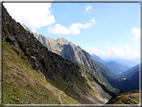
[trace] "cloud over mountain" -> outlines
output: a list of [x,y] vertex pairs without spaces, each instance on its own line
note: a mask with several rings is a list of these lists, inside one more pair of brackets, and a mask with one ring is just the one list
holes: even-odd
[[28,27],[34,30],[41,28],[43,26],[51,25],[52,24],[55,22],[55,18],[54,17],[51,13],[50,9],[51,7],[51,3],[4,3],[4,5],[7,9],[9,13],[16,21],[22,23],[20,24],[24,24]]
[[48,28],[48,32],[49,32],[53,34],[62,34],[66,35],[69,34],[73,35],[80,34],[80,28],[87,29],[92,25],[94,24],[95,20],[95,18],[94,18],[90,21],[91,23],[86,22],[85,24],[77,23],[73,23],[73,24],[68,27],[70,28],[66,28],[66,27],[59,24],[57,24],[54,26],[52,26]]
[[136,56],[139,54],[131,52],[128,44],[127,46],[126,44],[125,49],[126,50],[121,49],[123,48],[117,49],[113,47],[111,50],[111,53],[117,56],[133,56],[131,57]]
[[92,48],[88,46],[85,50],[90,54],[102,55],[106,55],[104,56],[108,55],[112,55],[122,57],[126,56],[131,57],[135,57],[139,55],[140,54],[135,53],[131,51],[130,52],[130,48],[129,45],[126,45],[124,49],[120,48],[121,49],[117,49],[114,47],[110,48],[112,49],[108,48],[108,50],[106,52],[102,50],[100,52],[96,47]]
[[95,47],[93,48],[92,48],[88,46],[85,50],[90,54],[94,54],[98,55],[99,50]]

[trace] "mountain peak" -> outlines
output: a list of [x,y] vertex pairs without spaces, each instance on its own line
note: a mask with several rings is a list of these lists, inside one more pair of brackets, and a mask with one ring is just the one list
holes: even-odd
[[95,54],[91,54],[91,56],[98,56]]
[[68,44],[69,42],[64,38],[57,38],[59,39],[55,40],[61,44]]

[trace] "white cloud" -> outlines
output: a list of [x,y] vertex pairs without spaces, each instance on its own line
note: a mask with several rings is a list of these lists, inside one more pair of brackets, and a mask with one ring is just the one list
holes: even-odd
[[9,13],[16,21],[22,23],[20,24],[24,24],[31,29],[35,29],[34,30],[41,28],[43,26],[45,26],[53,24],[55,21],[54,17],[51,13],[50,9],[51,7],[51,3],[4,3],[5,8],[6,8]]
[[134,53],[130,51],[129,45],[126,45],[125,48],[126,54],[129,56],[135,56],[139,54],[135,53]]
[[101,54],[106,55],[108,55],[103,51],[101,49]]
[[88,10],[92,8],[92,6],[88,6],[87,8],[86,6],[86,12],[88,12]]
[[56,24],[54,27],[52,26],[48,28],[48,32],[52,33],[53,34],[63,34],[67,35],[68,34],[75,35],[80,33],[80,29],[78,28],[88,29],[92,24],[93,26],[93,22],[91,23],[86,22],[84,25],[80,23],[75,23],[71,25],[70,24],[70,28],[67,28],[59,24]]
[[130,40],[137,41],[140,36],[140,29],[137,29],[135,26],[133,29],[132,27],[131,33],[134,33],[135,38],[133,40],[133,38]]
[[108,40],[107,43],[108,44],[110,44]]
[[108,49],[107,52],[108,55],[112,55],[112,53],[110,49]]
[[93,48],[92,48],[88,46],[85,50],[90,54],[94,54],[98,55],[99,50],[95,47]]
[[132,27],[131,33],[134,33],[135,37],[140,37],[140,29],[137,29],[135,26],[133,29]]
[[48,28],[48,31],[54,34],[70,34],[70,30],[66,28],[65,27],[60,25],[61,24],[56,24],[53,28],[52,26]]
[[115,49],[114,47],[110,50],[112,54],[116,55],[117,56],[130,56],[131,57],[139,55],[136,53],[131,52],[128,44],[127,46],[126,44],[125,49],[124,51],[122,48],[119,49]]
[[90,22],[93,24],[95,24],[95,18],[93,18]]
[[134,38],[133,40],[133,38],[130,40],[137,41],[138,39],[139,38]]
[[108,49],[105,53],[103,50],[99,51],[96,47],[92,48],[88,46],[85,50],[90,54],[102,55],[107,56],[111,56],[124,57],[139,57],[139,53],[135,53],[131,51],[130,52],[130,48],[129,45],[126,45],[124,49],[121,48],[117,49],[114,47],[110,49]]

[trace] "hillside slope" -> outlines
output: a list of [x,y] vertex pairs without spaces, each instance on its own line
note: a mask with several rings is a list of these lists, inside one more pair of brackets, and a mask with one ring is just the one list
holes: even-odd
[[114,61],[109,61],[111,62],[108,62],[104,65],[107,67],[114,73],[119,76],[121,74],[130,68],[130,67],[119,64]]
[[92,54],[91,57],[92,59],[98,62],[103,64],[104,66],[106,62],[103,60],[98,56],[94,54]]
[[107,103],[108,104],[128,104],[126,105],[131,104],[139,104],[140,103],[139,98],[140,94],[138,90],[134,90],[136,91],[126,92],[128,93],[124,92],[121,92],[112,97]]
[[[137,65],[129,69],[120,75],[122,79],[123,78],[127,78],[132,76],[136,70],[137,69],[139,69],[139,65]],[[125,76],[128,75],[127,77]]]
[[74,103],[91,104],[106,103],[110,97],[107,93],[105,93],[95,80],[94,76],[90,72],[86,72],[77,65],[68,60],[65,59],[58,55],[51,52],[38,41],[34,36],[34,35],[24,29],[20,24],[15,22],[15,20],[11,18],[7,12],[4,7],[2,7],[3,15],[2,19],[3,19],[2,25],[3,29],[2,28],[3,40],[3,81],[3,103],[6,104],[10,103],[13,104],[17,103],[18,104],[30,103],[41,104],[52,104],[50,103],[58,104],[62,103],[67,104],[76,104]]
[[[123,77],[116,79],[118,80],[111,81],[111,83],[113,86],[114,87],[118,88],[116,87],[118,87],[122,90],[126,91],[127,92],[134,90],[138,90],[139,88],[139,78],[140,80],[139,76],[140,78],[142,75],[141,76],[139,75],[139,71],[141,71],[141,67],[139,68],[139,64],[138,66],[134,67],[135,69],[132,68],[131,70],[132,70],[130,73]],[[142,66],[142,64],[140,64],[140,66]]]
[[116,78],[120,77],[123,75],[120,75],[126,71],[126,70],[130,68],[131,67],[129,67],[124,64],[125,65],[118,63],[117,63],[114,61],[109,61],[109,58],[108,60],[105,60],[109,62],[106,62],[98,56],[94,54],[92,55],[91,56],[91,57],[94,61],[99,62],[99,66],[101,62],[101,64],[103,69],[105,68],[108,72],[109,69],[109,73],[108,73],[111,77],[113,73],[114,74],[113,77]]

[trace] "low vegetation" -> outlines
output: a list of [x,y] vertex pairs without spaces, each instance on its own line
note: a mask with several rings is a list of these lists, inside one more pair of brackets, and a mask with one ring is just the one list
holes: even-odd
[[138,90],[134,90],[136,91],[126,92],[122,92],[122,91],[117,94],[116,94],[111,98],[107,104],[139,104],[140,103],[139,98],[140,100],[140,94]]

